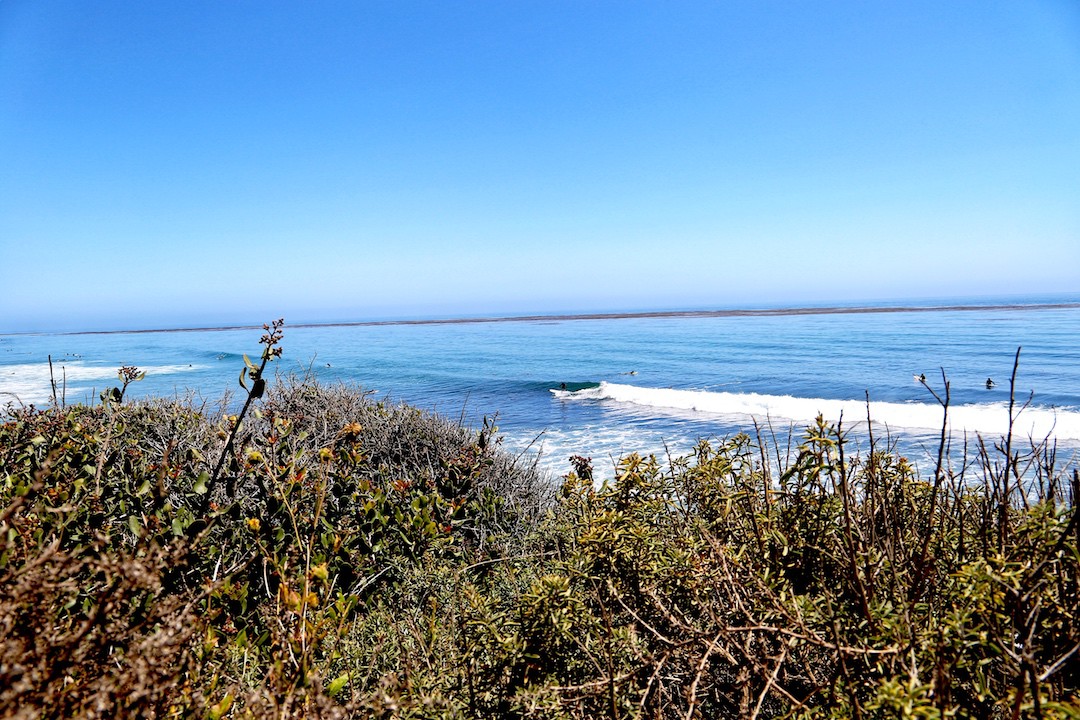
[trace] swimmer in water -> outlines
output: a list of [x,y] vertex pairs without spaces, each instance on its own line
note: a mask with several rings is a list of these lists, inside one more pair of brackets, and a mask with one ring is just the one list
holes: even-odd
[[995,385],[994,381],[991,378],[987,378],[985,385],[985,386],[987,390],[992,389]]

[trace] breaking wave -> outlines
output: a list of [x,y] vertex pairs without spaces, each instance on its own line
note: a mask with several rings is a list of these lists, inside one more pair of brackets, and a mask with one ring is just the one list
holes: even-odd
[[[0,366],[0,407],[9,402],[28,404],[41,404],[51,400],[52,395],[49,365],[45,362]],[[103,389],[108,385],[119,384],[116,365],[97,365],[80,362],[53,362],[53,376],[58,386],[58,394],[62,385],[69,399],[79,397],[95,388]],[[158,365],[154,366],[140,366],[139,370],[155,376],[191,372],[204,369],[205,365]]]
[[[773,395],[653,388],[606,382],[602,382],[596,387],[574,391],[550,390],[555,397],[568,402],[597,401],[637,408],[676,411],[694,416],[704,415],[731,416],[787,421],[798,424],[812,423],[819,414],[832,423],[842,418],[847,426],[864,424],[867,416],[866,400],[841,400]],[[1016,435],[1037,438],[1052,436],[1061,440],[1080,440],[1080,412],[1074,408],[1028,407],[1021,410],[1018,402],[1013,430]],[[870,401],[869,414],[873,422],[893,428],[915,430],[941,430],[942,409],[938,404]],[[949,425],[952,432],[976,433],[989,436],[1004,435],[1008,429],[1009,416],[1007,403],[960,404],[949,408]]]

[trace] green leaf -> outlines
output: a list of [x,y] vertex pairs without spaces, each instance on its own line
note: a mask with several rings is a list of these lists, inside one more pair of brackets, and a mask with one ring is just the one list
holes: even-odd
[[233,701],[233,697],[231,693],[226,693],[222,700],[218,703],[210,707],[209,712],[209,717],[213,720],[218,720],[228,712],[232,705]]
[[247,373],[247,369],[242,367],[239,377],[239,384],[247,391],[247,386],[245,381],[245,377]]
[[207,482],[209,481],[210,477],[208,473],[204,471],[197,477],[192,489],[196,493],[201,494],[205,494],[208,490]]
[[128,525],[132,532],[137,536],[141,534],[141,526],[138,518],[134,515],[130,515],[128,518]]
[[332,680],[328,687],[327,691],[330,696],[336,696],[347,684],[349,680],[349,674],[345,673]]

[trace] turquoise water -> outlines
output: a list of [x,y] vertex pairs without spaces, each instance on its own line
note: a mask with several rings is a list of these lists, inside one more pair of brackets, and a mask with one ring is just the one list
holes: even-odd
[[[940,430],[942,410],[916,376],[924,373],[930,386],[943,395],[942,368],[950,384],[953,437],[1003,434],[1008,420],[1009,378],[1017,348],[1022,346],[1017,384],[1018,401],[1030,401],[1016,425],[1022,434],[1053,435],[1064,449],[1080,448],[1080,305],[1053,309],[1000,309],[698,317],[659,317],[351,326],[285,327],[284,353],[276,368],[280,373],[311,373],[322,381],[357,384],[391,400],[403,401],[475,424],[495,412],[508,450],[538,452],[542,466],[565,473],[569,454],[591,455],[601,468],[628,451],[685,453],[697,439],[768,427],[783,437],[820,413],[854,427],[866,419],[868,393],[871,417],[915,455],[928,448]],[[136,395],[172,395],[193,391],[211,401],[236,386],[244,352],[256,357],[261,329],[210,331],[95,334],[0,335],[0,402],[46,404],[50,396],[48,357],[68,402],[87,401],[113,383],[119,365],[137,365],[149,374],[128,391]]]

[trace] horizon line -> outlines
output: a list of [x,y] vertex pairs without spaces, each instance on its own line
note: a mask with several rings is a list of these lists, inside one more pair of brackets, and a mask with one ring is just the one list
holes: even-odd
[[[776,308],[695,310],[671,310],[628,312],[604,312],[444,318],[319,322],[304,322],[285,326],[291,328],[372,327],[411,325],[440,325],[515,322],[540,322],[594,320],[687,318],[762,317],[843,314],[865,314],[911,312],[986,311],[1011,311],[1069,309],[1080,309],[1080,302],[1058,302],[1052,303],[973,304],[868,306],[790,307]],[[214,332],[238,330],[262,330],[264,325],[243,324],[215,326],[109,330],[85,330],[54,332],[36,331],[0,333],[0,336],[50,334],[63,336],[192,332]]]

